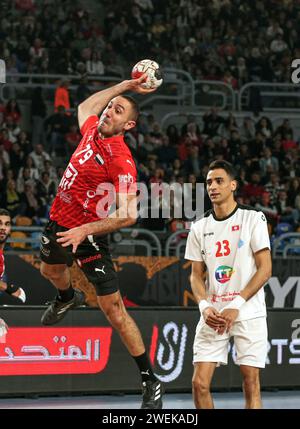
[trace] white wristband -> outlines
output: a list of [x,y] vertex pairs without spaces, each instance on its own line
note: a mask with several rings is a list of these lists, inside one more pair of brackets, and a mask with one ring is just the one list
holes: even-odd
[[223,310],[226,309],[234,309],[238,310],[242,307],[241,306],[247,301],[239,295],[228,304]]
[[199,309],[202,316],[203,311],[207,308],[212,306],[210,305],[212,304],[207,303],[209,302],[204,299],[203,299],[199,302],[198,306],[199,304]]

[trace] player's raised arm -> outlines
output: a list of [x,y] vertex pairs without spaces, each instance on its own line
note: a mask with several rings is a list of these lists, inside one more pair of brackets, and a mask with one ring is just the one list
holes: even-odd
[[88,98],[84,101],[78,106],[78,118],[79,128],[81,128],[84,123],[90,116],[94,115],[98,115],[102,112],[109,102],[113,98],[124,93],[125,92],[130,91],[145,95],[152,92],[156,90],[156,88],[145,88],[140,85],[147,79],[147,75],[143,74],[142,76],[136,79],[125,80],[111,87],[95,93]]

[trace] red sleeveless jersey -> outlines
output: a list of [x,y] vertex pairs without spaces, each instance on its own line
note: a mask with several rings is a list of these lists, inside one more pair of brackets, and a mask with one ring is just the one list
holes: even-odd
[[122,192],[127,192],[132,193],[136,183],[137,173],[135,165],[131,152],[124,141],[123,136],[117,136],[101,139],[97,128],[99,119],[95,114],[87,119],[80,130],[83,137],[77,148],[73,154],[59,185],[57,194],[51,208],[50,215],[50,219],[67,228],[71,228],[102,219],[108,216],[108,212],[104,213],[103,210],[104,201],[107,201],[107,192],[103,191],[105,184],[114,185],[115,193]]

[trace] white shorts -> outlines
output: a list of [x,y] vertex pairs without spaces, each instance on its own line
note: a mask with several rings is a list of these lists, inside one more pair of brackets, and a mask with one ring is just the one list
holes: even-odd
[[216,362],[218,367],[220,364],[227,365],[228,359],[229,342],[230,337],[234,337],[234,342],[236,353],[236,359],[235,363],[238,365],[247,365],[264,369],[267,355],[267,347],[268,343],[267,338],[267,325],[265,317],[257,317],[259,318],[235,322],[232,327],[229,333],[225,333],[221,335],[218,334],[204,322],[202,317],[197,326],[193,349],[194,353],[193,358],[193,363],[202,362]]

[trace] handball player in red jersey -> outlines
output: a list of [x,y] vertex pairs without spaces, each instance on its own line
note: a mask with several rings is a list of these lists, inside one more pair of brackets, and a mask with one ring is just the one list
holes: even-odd
[[5,209],[0,209],[0,292],[4,292],[19,299],[24,304],[26,300],[26,295],[24,290],[20,287],[8,283],[6,278],[5,269],[5,265],[4,250],[5,244],[10,234],[11,230],[11,217],[9,212]]
[[[82,139],[72,156],[59,185],[57,194],[50,211],[50,221],[46,226],[41,239],[41,272],[57,289],[57,296],[42,316],[42,324],[52,325],[60,321],[70,309],[80,306],[84,303],[84,296],[82,292],[72,289],[69,268],[75,260],[88,279],[95,287],[98,304],[110,323],[117,331],[132,357],[136,362],[141,374],[143,390],[142,408],[162,408],[162,386],[153,373],[139,329],[134,321],[127,312],[119,292],[117,277],[108,248],[107,234],[135,223],[137,214],[136,207],[136,193],[135,186],[137,173],[134,161],[130,151],[124,141],[124,133],[135,126],[139,113],[137,103],[130,97],[122,94],[128,90],[144,95],[155,91],[141,86],[147,76],[144,75],[137,79],[126,80],[114,86],[94,94],[78,106],[78,118]],[[101,202],[105,197],[100,186],[107,183],[114,186],[116,198],[116,211],[108,216],[103,214]]]

